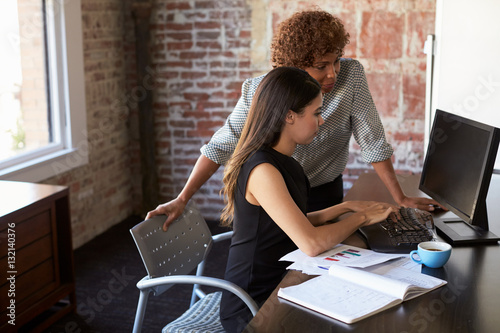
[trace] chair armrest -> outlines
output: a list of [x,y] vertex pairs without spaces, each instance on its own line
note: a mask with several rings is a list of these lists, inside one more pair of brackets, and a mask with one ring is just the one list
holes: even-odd
[[233,283],[222,279],[203,276],[187,275],[176,275],[174,276],[167,276],[154,278],[150,279],[146,277],[141,280],[137,283],[137,288],[141,290],[148,289],[152,289],[156,287],[168,284],[197,284],[220,288],[231,292],[244,301],[251,311],[254,317],[259,309],[256,302],[240,287]]
[[212,238],[214,242],[217,242],[229,239],[232,237],[233,233],[233,231],[227,231],[229,232],[219,233],[221,234],[212,235]]

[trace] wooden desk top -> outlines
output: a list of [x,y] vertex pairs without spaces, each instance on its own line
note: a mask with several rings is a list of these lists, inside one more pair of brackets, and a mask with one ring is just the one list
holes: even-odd
[[4,216],[21,209],[36,202],[38,202],[54,195],[64,196],[69,189],[64,186],[40,184],[31,183],[14,181],[8,181],[0,180],[0,216]]
[[[454,247],[449,261],[443,268],[433,269],[423,266],[422,272],[448,281],[447,285],[353,324],[349,325],[278,298],[277,293],[279,288],[298,284],[313,277],[297,271],[290,271],[246,328],[244,332],[386,332],[497,332],[500,328],[500,246],[495,245],[468,247]],[[375,200],[392,202],[390,195],[376,174],[363,174],[346,196],[344,200]],[[500,176],[493,179],[488,197],[490,228],[496,235],[500,234]],[[418,189],[419,176],[400,176],[399,181],[406,194],[412,196],[424,196]]]

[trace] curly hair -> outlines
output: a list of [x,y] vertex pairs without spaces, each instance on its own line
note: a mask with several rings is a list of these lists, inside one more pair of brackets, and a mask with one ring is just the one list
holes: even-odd
[[343,23],[337,18],[327,12],[318,10],[310,10],[296,13],[280,24],[271,44],[271,59],[273,67],[288,66],[297,67],[303,69],[313,66],[315,59],[322,58],[325,54],[330,53],[339,52],[342,56],[344,47],[349,43],[349,35],[345,30]]

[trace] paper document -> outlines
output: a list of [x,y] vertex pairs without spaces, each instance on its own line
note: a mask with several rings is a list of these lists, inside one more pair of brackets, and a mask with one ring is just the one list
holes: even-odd
[[375,252],[371,250],[359,248],[354,246],[340,244],[335,247],[315,257],[309,257],[300,250],[298,249],[287,254],[280,259],[282,261],[289,261],[295,263],[288,268],[293,269],[300,270],[304,272],[315,271],[319,269],[326,270],[333,265],[363,268],[376,265],[406,256],[403,254],[391,254]]

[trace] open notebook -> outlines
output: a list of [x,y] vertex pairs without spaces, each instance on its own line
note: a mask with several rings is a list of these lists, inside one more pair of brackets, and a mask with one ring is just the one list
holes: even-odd
[[446,281],[394,265],[389,265],[385,263],[362,269],[336,265],[332,265],[329,269],[329,274],[317,277],[295,286],[281,288],[278,292],[278,296],[333,318],[349,324],[358,321],[413,298],[445,285]]

